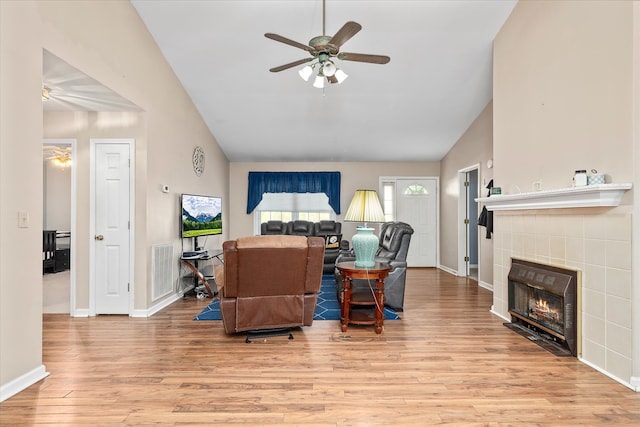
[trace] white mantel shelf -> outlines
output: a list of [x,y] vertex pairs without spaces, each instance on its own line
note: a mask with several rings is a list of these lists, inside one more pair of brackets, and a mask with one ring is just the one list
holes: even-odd
[[537,209],[559,209],[564,208],[618,206],[624,193],[633,187],[629,182],[621,184],[601,184],[578,187],[513,194],[501,195],[493,195],[489,197],[475,199],[476,202],[483,203],[489,211]]

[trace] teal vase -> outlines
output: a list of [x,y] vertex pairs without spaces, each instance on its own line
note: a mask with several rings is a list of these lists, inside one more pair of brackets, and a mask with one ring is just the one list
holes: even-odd
[[356,258],[355,263],[355,267],[360,268],[372,268],[375,264],[374,258],[378,248],[378,238],[373,233],[374,229],[366,227],[357,227],[357,234],[352,237],[352,243]]

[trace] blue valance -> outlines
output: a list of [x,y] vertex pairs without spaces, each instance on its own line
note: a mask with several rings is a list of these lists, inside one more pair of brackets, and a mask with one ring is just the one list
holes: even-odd
[[249,172],[248,181],[248,190],[247,213],[250,214],[258,205],[262,199],[263,193],[325,193],[328,197],[330,205],[336,214],[340,214],[340,192],[341,176],[340,172]]

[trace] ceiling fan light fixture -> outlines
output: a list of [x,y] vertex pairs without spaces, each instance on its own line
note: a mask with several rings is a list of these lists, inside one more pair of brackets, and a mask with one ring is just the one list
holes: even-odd
[[337,69],[335,72],[334,76],[336,79],[338,84],[342,83],[342,82],[348,78],[348,76],[345,72],[340,69]]
[[300,76],[304,81],[308,81],[310,77],[313,72],[313,68],[309,65],[306,65],[306,66],[299,70],[298,72]]
[[62,156],[52,159],[53,164],[62,168],[65,168],[71,166],[72,161],[70,157]]
[[315,87],[320,89],[324,88],[324,76],[319,73],[316,77],[314,82],[313,85]]
[[349,76],[337,68],[332,59],[335,58],[343,60],[379,64],[387,64],[390,60],[389,56],[367,54],[339,52],[342,46],[362,29],[361,25],[353,21],[348,21],[332,36],[326,35],[325,26],[325,6],[326,0],[322,0],[322,23],[323,35],[312,38],[307,45],[295,41],[274,33],[264,33],[265,37],[275,41],[289,45],[305,51],[310,54],[311,58],[302,59],[269,69],[273,72],[279,72],[314,60],[312,67],[307,66],[299,70],[299,74],[306,82],[310,77],[317,64],[319,70],[313,86],[319,88],[324,88],[324,77],[330,83],[341,83]]
[[333,63],[332,61],[328,60],[326,61],[325,61],[322,68],[323,68],[323,74],[328,77],[329,77],[333,76],[336,72],[337,68]]

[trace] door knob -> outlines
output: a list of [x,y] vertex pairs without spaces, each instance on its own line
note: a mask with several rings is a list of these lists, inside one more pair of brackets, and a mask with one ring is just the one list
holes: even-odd
[[100,241],[104,239],[104,236],[100,234],[101,235],[97,235],[93,238],[96,240],[100,240]]

